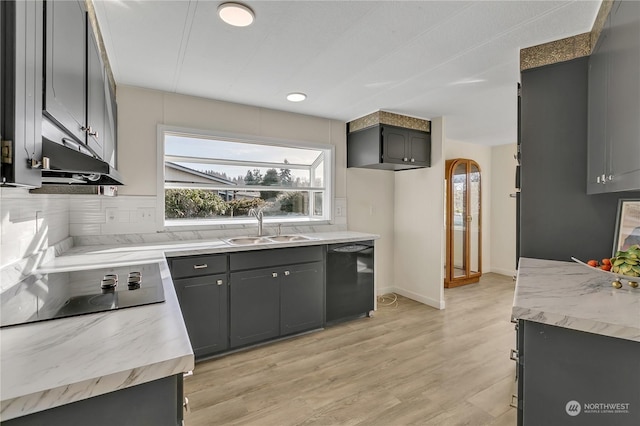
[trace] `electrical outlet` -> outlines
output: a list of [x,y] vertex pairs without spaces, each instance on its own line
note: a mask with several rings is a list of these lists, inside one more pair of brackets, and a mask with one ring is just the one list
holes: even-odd
[[136,213],[136,222],[153,222],[155,219],[155,209],[153,208],[137,208]]
[[341,206],[337,206],[336,209],[336,216],[342,216],[343,210],[342,212],[342,208]]
[[118,209],[114,207],[110,207],[105,209],[106,219],[105,217],[106,223],[110,223],[117,222],[119,217],[118,213]]

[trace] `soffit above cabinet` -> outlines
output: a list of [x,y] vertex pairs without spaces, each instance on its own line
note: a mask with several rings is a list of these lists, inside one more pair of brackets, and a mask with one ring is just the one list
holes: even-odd
[[386,124],[409,129],[418,130],[430,133],[430,121],[423,119],[393,113],[385,111],[378,111],[352,121],[348,123],[347,131],[352,132],[379,124]]

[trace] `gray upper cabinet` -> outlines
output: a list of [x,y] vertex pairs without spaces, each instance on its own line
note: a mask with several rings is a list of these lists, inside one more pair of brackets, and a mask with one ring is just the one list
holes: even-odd
[[87,18],[83,3],[76,1],[47,1],[46,6],[46,57],[45,80],[46,87],[45,98],[45,115],[57,124],[65,129],[73,136],[83,143],[86,139],[85,126],[86,115],[85,111],[86,85],[85,73],[86,55],[86,38]]
[[606,24],[590,59],[589,68],[589,98],[588,165],[587,192],[590,194],[636,190],[640,189],[640,118],[640,2],[616,1],[613,5]]
[[87,16],[83,1],[47,1],[45,11],[46,17],[45,92],[44,116],[62,130],[86,147],[96,156],[115,167],[116,118],[115,97],[108,83],[106,68],[103,62],[94,31]]
[[106,103],[105,106],[105,120],[103,144],[104,152],[104,156],[103,160],[110,164],[112,167],[117,168],[117,105],[115,99],[115,95],[113,92],[108,78],[105,78],[104,86]]
[[382,169],[387,170],[401,170],[430,167],[431,140],[430,133],[422,131],[384,124],[374,126],[348,133],[347,138],[347,166],[352,167]]
[[19,186],[37,187],[41,186],[41,173],[39,168],[30,166],[32,160],[40,161],[42,154],[42,147],[40,141],[42,113],[42,69],[43,35],[42,31],[43,9],[43,1],[0,1],[0,59],[2,63],[0,70],[0,138],[2,142],[2,165],[1,170],[2,182]]
[[106,102],[107,102],[105,91],[105,71],[93,32],[89,29],[87,36],[87,114],[86,122],[87,132],[87,137],[86,141],[92,150],[100,154],[102,159],[105,155],[103,143],[105,135]]

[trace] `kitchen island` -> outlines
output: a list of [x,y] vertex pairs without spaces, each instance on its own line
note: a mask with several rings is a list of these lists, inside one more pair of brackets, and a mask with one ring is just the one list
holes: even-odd
[[620,289],[613,289],[609,275],[575,263],[525,258],[520,258],[512,315],[513,319],[518,321],[518,425],[558,424],[587,426],[607,424],[616,425],[640,425],[640,290],[625,285]]
[[[184,241],[144,242],[125,244],[73,247],[62,255],[38,268],[37,273],[59,272],[98,267],[157,262],[160,267],[165,297],[164,303],[9,327],[0,330],[1,396],[1,421],[20,418],[54,408],[112,394],[176,377],[194,368],[194,356],[165,257],[220,253],[325,244],[373,239],[379,236],[354,232],[312,233],[312,239],[302,241],[245,245],[231,245],[224,239]],[[172,420],[168,419],[166,424],[172,424]]]

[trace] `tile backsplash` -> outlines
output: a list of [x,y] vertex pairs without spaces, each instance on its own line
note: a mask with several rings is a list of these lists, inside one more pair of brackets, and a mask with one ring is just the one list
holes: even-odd
[[69,224],[71,236],[76,237],[94,235],[109,235],[141,233],[156,233],[156,196],[125,196],[109,197],[94,195],[76,195],[71,198]]
[[69,214],[70,210],[70,195],[30,194],[27,189],[2,187],[0,191],[0,268],[4,266],[25,258],[44,252],[49,248],[66,239],[70,236]]
[[[50,257],[54,246],[59,251],[71,244],[71,236],[75,245],[89,245],[188,240],[244,235],[255,231],[255,225],[221,225],[211,229],[172,230],[158,233],[157,219],[158,211],[155,196],[125,196],[109,197],[93,194],[31,194],[26,188],[0,188],[0,210],[1,214],[0,229],[0,269],[10,264],[12,269],[28,273],[43,260],[44,252]],[[298,223],[282,224],[282,233],[299,233],[341,231],[346,230],[346,199],[336,198],[334,205],[335,220],[333,224],[322,223],[306,225]],[[266,228],[275,225],[265,224]]]

